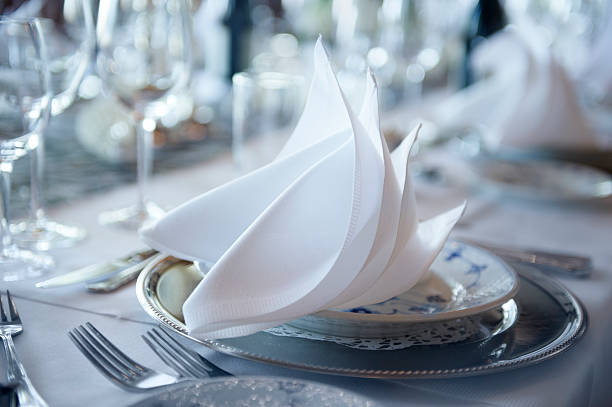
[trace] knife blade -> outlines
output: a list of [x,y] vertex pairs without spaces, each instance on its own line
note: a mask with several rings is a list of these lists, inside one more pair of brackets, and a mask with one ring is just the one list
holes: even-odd
[[124,269],[102,280],[90,281],[86,282],[87,291],[98,293],[104,293],[111,292],[119,288],[136,279],[140,273],[146,266],[149,262],[150,258],[146,258],[145,260],[130,267]]
[[544,271],[560,274],[577,278],[588,278],[592,273],[593,269],[592,260],[588,257],[571,254],[552,252],[530,249],[516,249],[496,246],[473,241],[468,239],[461,239],[459,240],[479,246],[507,260],[528,264],[532,264],[540,267]]
[[158,252],[152,249],[146,249],[131,253],[118,259],[113,260],[84,267],[62,275],[43,281],[37,283],[36,288],[52,288],[91,281],[96,281],[105,279],[115,274],[139,265],[147,260]]

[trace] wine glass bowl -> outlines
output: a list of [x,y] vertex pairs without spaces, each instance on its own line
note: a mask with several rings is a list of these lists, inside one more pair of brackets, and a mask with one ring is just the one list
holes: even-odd
[[39,276],[53,266],[53,260],[48,256],[20,249],[13,242],[9,225],[10,177],[13,161],[24,155],[40,142],[40,135],[46,125],[50,109],[49,75],[46,58],[39,22],[35,20],[19,20],[0,17],[0,198],[1,215],[0,222],[0,280],[10,281]]
[[[45,44],[50,79],[49,85],[52,96],[50,110],[52,116],[59,115],[72,105],[76,97],[79,86],[92,56],[95,45],[95,32],[91,4],[91,0],[57,0],[45,2],[31,2],[23,5],[13,12],[12,16],[26,16],[32,18],[37,18],[40,31]],[[19,246],[39,250],[47,250],[52,248],[72,246],[86,236],[86,231],[80,227],[62,224],[47,218],[44,209],[44,138],[41,131],[40,136],[31,146],[35,150],[31,157],[31,204],[30,218],[11,225],[14,239]]]
[[102,224],[111,224],[135,230],[149,220],[157,218],[164,212],[146,198],[146,187],[152,166],[152,136],[157,118],[166,113],[167,105],[160,101],[168,94],[184,88],[188,83],[190,75],[190,39],[191,33],[189,8],[185,0],[101,0],[98,14],[97,33],[98,46],[97,69],[103,80],[105,90],[116,98],[131,111],[137,126],[138,203],[134,206],[101,214],[99,219]]
[[56,116],[62,113],[73,104],[78,91],[79,86],[87,68],[95,46],[94,24],[90,0],[64,0],[62,13],[54,18],[40,18],[41,27],[47,46],[51,79],[51,88],[53,95],[51,114]]

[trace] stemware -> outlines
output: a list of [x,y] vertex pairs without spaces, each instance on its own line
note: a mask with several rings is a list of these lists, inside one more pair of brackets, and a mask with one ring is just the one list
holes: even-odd
[[164,114],[169,106],[162,101],[165,96],[186,86],[190,76],[190,37],[191,33],[189,8],[185,0],[101,0],[98,14],[97,33],[99,52],[97,61],[98,71],[103,80],[105,89],[130,109],[137,124],[137,156],[138,200],[135,206],[102,213],[99,218],[100,223],[119,226],[130,229],[136,229],[148,221],[159,217],[164,213],[157,205],[147,199],[146,189],[152,168],[153,148],[153,135],[156,125],[156,119]]
[[26,154],[28,149],[35,148],[40,141],[40,135],[48,120],[50,107],[49,74],[40,24],[37,20],[19,20],[0,17],[0,192],[1,196],[0,203],[1,214],[0,223],[0,280],[11,281],[38,276],[53,266],[53,260],[48,256],[19,249],[12,240],[8,217],[9,213],[10,179],[13,161]]
[[[91,4],[90,0],[57,0],[45,4],[41,3],[35,7],[24,5],[11,14],[15,16],[40,17],[40,25],[45,40],[51,78],[50,84],[53,97],[51,104],[51,116],[58,116],[73,104],[80,83],[84,75],[95,46],[94,38],[95,34]],[[71,246],[84,238],[86,234],[85,230],[79,227],[62,224],[47,218],[44,208],[44,144],[45,138],[41,137],[37,147],[31,156],[31,182],[30,217],[11,226],[14,239],[19,246],[39,250],[46,250],[56,247],[66,247]]]

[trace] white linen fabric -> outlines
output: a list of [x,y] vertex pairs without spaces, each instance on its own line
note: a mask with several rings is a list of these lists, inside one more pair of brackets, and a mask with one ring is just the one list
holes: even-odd
[[526,22],[516,27],[511,27],[496,34],[476,48],[472,58],[472,65],[484,78],[473,85],[451,96],[432,111],[433,120],[441,127],[482,127],[485,145],[492,150],[502,148],[568,150],[592,150],[597,148],[597,137],[581,110],[575,88],[563,66],[555,58],[539,32]]
[[578,74],[579,78],[598,99],[612,99],[612,5],[608,5],[605,21],[603,28],[590,48]]
[[431,264],[464,209],[464,204],[424,222],[418,222],[414,192],[408,173],[408,154],[419,130],[415,129],[391,155],[379,128],[377,89],[373,75],[368,73],[366,91],[360,115],[356,116],[345,100],[320,39],[315,46],[314,76],[304,111],[293,133],[278,157],[270,164],[202,195],[178,207],[156,223],[141,231],[141,238],[151,247],[184,259],[212,262],[213,266],[185,303],[183,311],[190,334],[197,337],[229,337],[245,335],[330,307],[348,307],[379,302],[401,293],[416,284]]

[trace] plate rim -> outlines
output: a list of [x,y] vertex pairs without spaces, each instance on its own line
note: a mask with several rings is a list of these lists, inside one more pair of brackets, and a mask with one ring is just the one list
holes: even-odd
[[430,379],[464,377],[495,373],[533,365],[549,359],[568,349],[582,337],[588,326],[588,316],[581,302],[562,284],[545,276],[524,270],[519,274],[520,278],[525,278],[547,292],[557,292],[564,295],[575,312],[576,316],[575,320],[551,342],[535,350],[511,360],[501,360],[488,365],[484,365],[461,368],[429,370],[425,369],[409,370],[392,370],[370,369],[342,368],[291,362],[270,357],[242,350],[214,339],[202,339],[191,337],[183,323],[170,315],[165,315],[156,308],[153,301],[147,294],[146,284],[152,274],[164,260],[170,259],[175,263],[187,261],[160,254],[151,259],[137,279],[136,292],[138,300],[143,309],[164,328],[173,331],[189,341],[228,355],[254,361],[266,363],[287,368],[319,373],[356,377],[390,379],[413,379],[417,378]]

